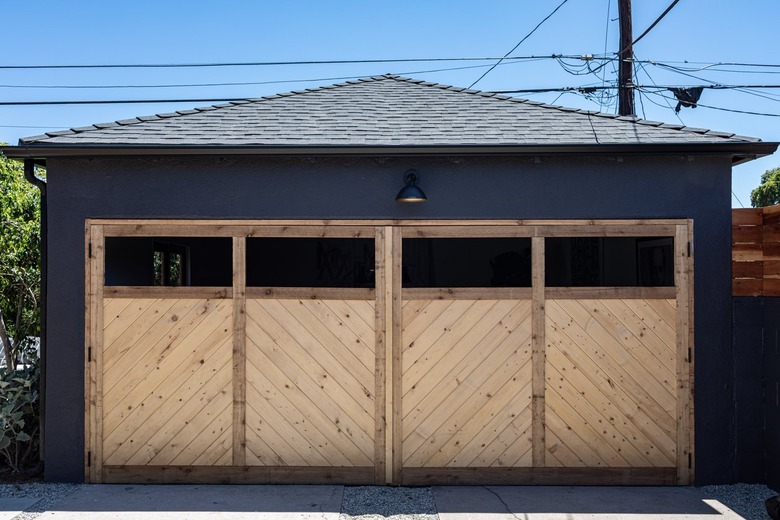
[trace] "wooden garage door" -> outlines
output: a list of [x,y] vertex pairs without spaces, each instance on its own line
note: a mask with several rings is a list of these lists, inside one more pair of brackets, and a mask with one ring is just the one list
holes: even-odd
[[[86,473],[90,482],[314,482],[424,484],[440,483],[645,484],[688,484],[692,477],[691,223],[684,221],[626,222],[326,222],[154,222],[92,221],[87,224]],[[132,261],[134,248],[154,248],[156,282],[182,286],[139,284],[140,274],[122,272]],[[604,258],[610,248],[630,256],[640,279],[611,287],[609,281],[627,275]],[[317,282],[290,273],[307,272],[297,257],[317,257]],[[655,255],[651,270],[642,274],[639,259]],[[601,262],[601,280],[588,278],[593,262]],[[326,239],[345,240],[340,247],[322,246]],[[290,239],[315,242],[290,246]],[[211,264],[198,264],[203,254]],[[621,238],[610,247],[608,237]]]

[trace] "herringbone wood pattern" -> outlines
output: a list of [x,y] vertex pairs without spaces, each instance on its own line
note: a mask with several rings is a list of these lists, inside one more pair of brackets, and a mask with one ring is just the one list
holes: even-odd
[[447,467],[531,466],[531,302],[512,300],[409,300],[403,306],[402,408],[403,422],[403,461],[405,467]]
[[674,300],[606,300],[546,300],[546,315],[546,461],[546,466],[583,467],[672,467],[676,465],[676,312]]
[[228,300],[170,299],[106,299],[104,303],[103,400],[103,462],[107,465],[225,465],[231,463],[232,421],[232,374],[231,363],[232,345],[232,302]]
[[247,465],[278,466],[374,466],[375,306],[374,301],[342,300],[247,299],[247,429]]

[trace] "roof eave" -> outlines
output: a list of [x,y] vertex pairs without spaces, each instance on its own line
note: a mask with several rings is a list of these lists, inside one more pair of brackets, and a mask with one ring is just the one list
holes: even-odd
[[291,155],[406,156],[433,155],[532,155],[685,154],[732,155],[734,164],[738,164],[774,153],[780,143],[757,141],[752,142],[698,143],[561,144],[543,145],[352,145],[346,146],[326,145],[278,146],[231,146],[217,145],[213,146],[123,145],[73,145],[35,144],[0,147],[0,151],[9,158],[41,160],[56,157],[160,156],[215,155]]

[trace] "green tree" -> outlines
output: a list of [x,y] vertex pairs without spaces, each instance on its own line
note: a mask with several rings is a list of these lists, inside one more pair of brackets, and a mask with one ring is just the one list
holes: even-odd
[[770,206],[780,204],[780,168],[776,168],[771,170],[767,170],[761,177],[761,184],[751,192],[750,198],[752,207],[759,207]]
[[28,183],[25,179],[23,165],[0,154],[0,338],[8,369],[12,370],[28,345],[27,338],[39,335],[40,329],[40,194],[37,188]]

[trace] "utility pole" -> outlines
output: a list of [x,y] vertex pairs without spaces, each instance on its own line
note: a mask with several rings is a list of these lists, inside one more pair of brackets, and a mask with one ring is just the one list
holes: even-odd
[[620,32],[618,82],[619,106],[619,115],[635,116],[633,73],[632,27],[631,0],[618,0]]

